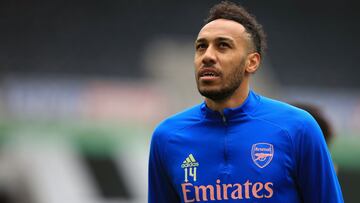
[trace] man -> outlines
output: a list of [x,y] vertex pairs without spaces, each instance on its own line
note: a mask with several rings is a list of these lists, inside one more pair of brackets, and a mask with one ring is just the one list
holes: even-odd
[[312,117],[304,111],[286,104],[261,96],[250,90],[249,85],[250,76],[258,69],[265,46],[264,34],[261,27],[251,15],[241,7],[229,2],[222,2],[211,9],[205,25],[201,29],[195,42],[195,74],[198,90],[206,98],[203,103],[168,118],[157,127],[152,137],[149,162],[149,203],[205,202],[289,202],[293,203],[304,202],[321,202],[326,203],[343,202],[341,191],[321,130]]

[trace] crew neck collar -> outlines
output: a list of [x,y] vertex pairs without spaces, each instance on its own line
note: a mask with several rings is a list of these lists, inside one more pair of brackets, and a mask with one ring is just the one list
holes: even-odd
[[254,92],[255,91],[250,90],[248,95],[244,102],[239,106],[234,108],[225,108],[221,114],[219,111],[215,111],[211,109],[207,106],[205,100],[201,105],[201,110],[205,117],[205,118],[214,119],[220,119],[224,116],[227,120],[231,120],[245,117],[247,114],[255,109],[260,99],[260,96]]

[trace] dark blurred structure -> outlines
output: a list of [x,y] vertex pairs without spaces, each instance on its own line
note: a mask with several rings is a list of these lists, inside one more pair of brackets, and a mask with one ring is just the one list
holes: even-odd
[[[67,0],[41,1],[34,1],[16,0],[16,1],[0,1],[1,30],[0,37],[0,74],[34,74],[51,75],[108,76],[120,78],[133,78],[146,77],[147,73],[139,60],[142,56],[144,48],[150,41],[158,36],[189,36],[194,39],[208,10],[217,1],[213,0],[193,1],[144,1],[140,0],[130,1],[71,1]],[[281,84],[294,86],[298,85],[305,86],[346,87],[352,88],[360,87],[360,70],[354,60],[360,58],[360,53],[357,49],[360,45],[360,26],[356,26],[360,20],[359,5],[356,0],[332,1],[291,1],[281,0],[275,1],[246,0],[238,1],[254,13],[265,28],[268,35],[269,43],[268,57]]]

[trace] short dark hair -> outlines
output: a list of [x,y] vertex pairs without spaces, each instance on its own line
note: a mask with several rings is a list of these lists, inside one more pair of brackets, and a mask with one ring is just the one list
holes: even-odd
[[264,55],[266,47],[266,36],[262,27],[262,25],[257,22],[254,16],[249,13],[245,8],[232,2],[227,1],[223,1],[220,3],[215,5],[210,9],[208,17],[204,20],[206,24],[217,19],[223,19],[232,20],[237,22],[246,28],[246,32],[250,34],[256,52],[257,52],[262,56]]

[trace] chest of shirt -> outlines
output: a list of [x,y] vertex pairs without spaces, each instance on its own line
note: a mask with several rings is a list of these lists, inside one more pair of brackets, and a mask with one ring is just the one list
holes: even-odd
[[215,125],[211,124],[194,126],[174,133],[169,140],[166,147],[166,167],[172,182],[184,202],[192,200],[200,201],[206,199],[210,200],[239,199],[263,199],[272,198],[280,188],[291,188],[295,187],[293,177],[293,158],[291,142],[289,137],[286,132],[272,125],[255,125],[252,123],[225,125],[220,123]]

